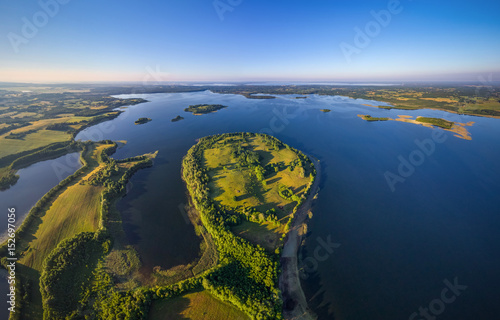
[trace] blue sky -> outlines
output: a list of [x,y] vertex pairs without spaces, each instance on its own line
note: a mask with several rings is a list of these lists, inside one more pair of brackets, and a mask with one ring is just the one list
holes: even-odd
[[[496,1],[451,1],[403,0],[399,1],[271,0],[177,0],[173,1],[145,0],[100,1],[90,0],[68,0],[16,1],[0,0],[0,81],[190,81],[214,81],[311,80],[357,81],[374,80],[386,81],[437,80],[476,80],[493,72],[495,81],[500,74],[500,3]],[[366,27],[370,27],[369,44],[357,45],[355,28],[366,34]],[[390,13],[390,22],[382,26],[371,13],[382,11]]]

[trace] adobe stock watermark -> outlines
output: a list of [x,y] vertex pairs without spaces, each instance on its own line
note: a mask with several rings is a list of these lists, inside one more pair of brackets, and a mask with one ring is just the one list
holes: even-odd
[[66,156],[63,162],[53,161],[51,166],[59,182],[63,180],[67,176],[72,174],[78,170],[81,167],[80,154],[75,152],[70,154]]
[[432,156],[436,150],[436,145],[444,143],[448,137],[444,131],[436,129],[432,131],[431,137],[423,140],[415,139],[414,142],[416,147],[406,158],[402,155],[398,155],[399,164],[396,173],[389,171],[384,172],[384,176],[388,185],[392,192],[395,192],[397,183],[403,183],[416,172],[416,168],[422,165],[428,157]]
[[21,20],[22,22],[20,33],[10,32],[8,33],[7,37],[15,53],[19,53],[21,45],[27,45],[31,39],[32,39],[38,34],[39,30],[46,26],[52,18],[53,18],[59,13],[61,5],[65,5],[72,0],[39,0],[38,3],[40,10],[36,12],[29,18],[24,16]]
[[268,127],[262,128],[259,133],[267,134],[273,136],[274,134],[282,132],[290,124],[292,120],[296,118],[300,115],[305,113],[307,111],[299,107],[294,108],[290,113],[289,109],[290,105],[285,105],[281,107],[283,108],[274,107],[272,111],[273,115],[269,122]]
[[480,75],[478,76],[478,80],[481,84],[481,85],[476,87],[475,94],[476,97],[480,97],[482,89],[486,90],[487,92],[491,93],[494,91],[493,88],[493,75],[491,72],[487,77]]
[[338,249],[342,244],[332,242],[330,234],[325,239],[318,237],[316,239],[317,244],[313,251],[312,257],[311,255],[301,261],[298,267],[299,271],[299,275],[302,280],[308,279],[311,274],[317,271],[320,263],[325,261],[329,259],[336,249]]
[[[116,125],[111,121],[106,121],[91,127],[81,132],[80,139],[84,141],[89,140],[94,141],[98,141],[106,139],[106,135],[108,135],[116,129]],[[154,70],[151,66],[146,66],[145,69],[146,73],[144,75],[142,80],[142,84],[141,88],[145,88],[149,85],[159,84],[167,80],[165,77],[169,73],[162,72],[159,65],[156,65]],[[129,113],[123,111],[118,119],[121,121],[127,120],[129,116]],[[137,88],[134,88],[130,95],[141,94]]]
[[445,312],[446,306],[456,301],[457,297],[459,297],[467,288],[467,286],[458,283],[458,279],[459,278],[455,277],[452,284],[447,278],[443,282],[445,286],[442,290],[440,296],[432,301],[425,307],[420,306],[418,309],[418,312],[415,312],[410,315],[409,320],[433,320],[437,319],[437,317]]
[[178,208],[186,224],[187,225],[191,224],[191,219],[189,217],[188,213],[186,209],[190,207],[187,204],[183,203],[182,203],[178,205]]
[[225,17],[224,16],[226,12],[233,12],[235,8],[243,3],[243,0],[217,0],[213,1],[213,6],[221,22],[224,21]]
[[[105,140],[107,136],[116,130],[116,125],[110,120],[92,126],[80,132],[78,136],[79,140],[84,141],[98,141]],[[59,181],[63,180],[65,175],[71,174],[80,168],[81,165],[79,153],[73,153],[66,157],[65,162],[53,162],[51,166]],[[156,83],[160,83],[165,80],[164,77],[166,73],[160,71],[160,66],[156,65],[155,69],[148,65],[145,69],[146,72],[143,78],[142,84],[142,88],[145,88],[153,79]],[[126,112],[122,112],[119,117],[119,121],[123,121],[129,118],[129,114]],[[132,95],[140,93],[133,89]]]
[[354,54],[358,55],[369,46],[373,39],[377,37],[381,33],[383,29],[389,26],[394,16],[400,14],[404,9],[399,0],[389,0],[386,8],[379,11],[371,10],[370,14],[373,18],[373,20],[368,21],[363,28],[356,26],[354,29],[355,34],[352,43],[342,42],[340,44],[340,48],[348,64],[351,63]]

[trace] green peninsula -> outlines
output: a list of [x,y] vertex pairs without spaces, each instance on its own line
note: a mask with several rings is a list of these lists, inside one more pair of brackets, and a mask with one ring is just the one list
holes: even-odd
[[[195,289],[205,291],[223,301],[229,302],[254,319],[283,319],[281,300],[278,287],[279,261],[282,245],[297,211],[308,197],[316,175],[316,170],[311,160],[301,152],[268,135],[248,133],[234,133],[205,137],[189,150],[183,161],[182,171],[192,203],[199,214],[201,222],[212,238],[219,256],[219,264],[199,277],[200,283]],[[202,310],[209,307],[201,304],[196,307]],[[153,303],[153,315],[157,312]]]

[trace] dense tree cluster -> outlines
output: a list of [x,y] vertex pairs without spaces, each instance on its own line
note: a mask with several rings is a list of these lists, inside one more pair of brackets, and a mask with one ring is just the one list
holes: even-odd
[[39,130],[28,130],[26,131],[25,131],[17,133],[12,132],[8,135],[4,137],[7,139],[17,139],[21,140],[25,138],[29,134],[37,132]]
[[70,126],[73,124],[79,124],[77,123],[53,123],[55,124],[51,124],[46,127],[46,131],[47,130],[59,131],[72,132],[76,130]]
[[96,263],[98,259],[92,258],[102,255],[104,250],[103,245],[105,238],[99,233],[85,232],[79,234],[72,238],[61,242],[56,249],[53,250],[45,260],[40,282],[40,288],[42,296],[44,309],[44,319],[59,319],[72,318],[72,315],[76,315],[80,306],[80,302],[83,288],[87,286],[91,280],[91,274],[85,269],[93,269],[92,262]]
[[13,172],[10,172],[5,176],[0,177],[0,191],[6,190],[16,183],[19,178],[19,175],[14,174]]

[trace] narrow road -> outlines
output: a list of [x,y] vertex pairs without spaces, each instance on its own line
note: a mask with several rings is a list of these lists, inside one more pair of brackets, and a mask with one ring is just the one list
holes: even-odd
[[315,180],[312,186],[308,197],[297,211],[289,232],[285,240],[281,258],[282,272],[279,281],[279,287],[282,293],[284,303],[283,314],[285,319],[304,320],[315,319],[315,317],[308,308],[306,299],[303,291],[301,287],[298,269],[298,262],[297,255],[298,249],[302,240],[302,231],[307,215],[310,210],[315,196],[318,192],[321,174],[321,168],[320,161],[311,158],[317,173]]

